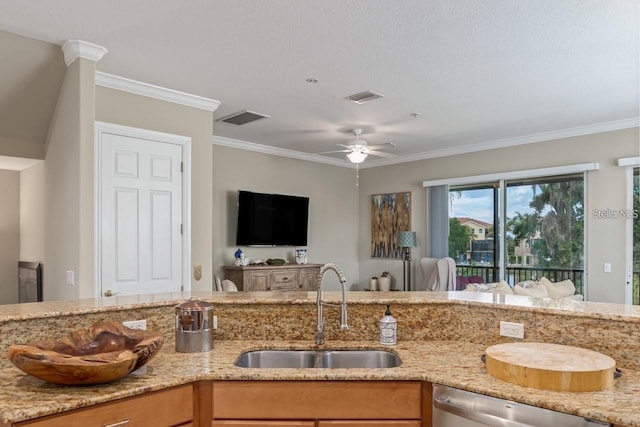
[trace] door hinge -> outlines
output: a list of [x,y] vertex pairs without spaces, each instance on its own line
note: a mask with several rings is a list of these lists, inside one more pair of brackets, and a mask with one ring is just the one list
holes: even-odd
[[184,233],[184,226],[182,223],[180,226],[180,234],[183,235]]
[[181,162],[180,165],[180,172],[183,173],[184,171],[184,162]]

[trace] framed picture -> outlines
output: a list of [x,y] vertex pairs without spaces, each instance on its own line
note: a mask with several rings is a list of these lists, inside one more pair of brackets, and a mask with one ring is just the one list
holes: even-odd
[[371,203],[371,257],[397,258],[401,258],[402,254],[402,248],[397,247],[397,236],[399,231],[411,230],[411,192],[396,193],[373,195]]

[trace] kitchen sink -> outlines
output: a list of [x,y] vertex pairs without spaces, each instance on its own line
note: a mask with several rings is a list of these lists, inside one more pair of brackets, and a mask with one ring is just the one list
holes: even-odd
[[391,368],[400,366],[402,362],[399,356],[392,352],[381,350],[254,350],[241,353],[235,362],[236,366],[248,368],[353,368]]

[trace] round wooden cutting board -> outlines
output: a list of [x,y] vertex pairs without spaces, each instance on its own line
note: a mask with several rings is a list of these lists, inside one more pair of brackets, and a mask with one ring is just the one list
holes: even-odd
[[563,345],[531,342],[496,344],[486,349],[486,368],[489,374],[501,380],[522,386],[555,391],[570,391],[574,392],[603,390],[614,385],[615,361],[610,357],[594,351],[581,348]]

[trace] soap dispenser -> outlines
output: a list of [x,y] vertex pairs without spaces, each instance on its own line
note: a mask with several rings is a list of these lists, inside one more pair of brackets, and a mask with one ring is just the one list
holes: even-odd
[[392,315],[390,309],[390,305],[387,305],[386,311],[384,316],[380,322],[380,343],[384,345],[395,345],[397,342],[397,324],[396,320]]

